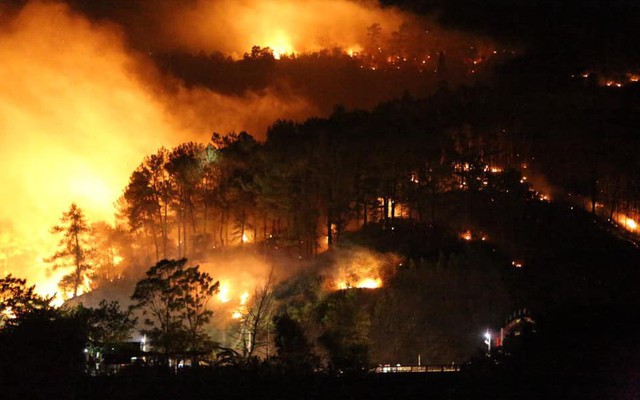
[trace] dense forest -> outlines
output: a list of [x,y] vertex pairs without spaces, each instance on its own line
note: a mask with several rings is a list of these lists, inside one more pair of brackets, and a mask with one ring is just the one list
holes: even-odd
[[[312,118],[303,122],[277,121],[268,129],[266,142],[258,142],[249,133],[213,134],[211,143],[187,143],[149,155],[132,174],[119,204],[118,225],[95,224],[90,234],[95,245],[90,264],[62,283],[71,295],[82,282],[104,294],[109,286],[129,288],[157,260],[187,258],[195,263],[246,253],[262,257],[278,267],[280,277],[270,287],[277,305],[268,315],[291,315],[310,337],[311,346],[330,363],[344,365],[346,351],[364,363],[413,362],[418,353],[433,363],[463,362],[482,345],[477,335],[487,326],[498,330],[515,310],[530,309],[543,314],[551,308],[596,304],[634,304],[635,252],[629,225],[615,222],[636,217],[637,201],[632,154],[635,86],[613,89],[570,78],[558,89],[513,88],[502,85],[449,88],[445,81],[434,95],[419,100],[410,96],[382,104],[371,111],[336,109],[329,118]],[[355,289],[358,281],[375,265],[374,277],[384,282],[379,290]],[[334,269],[346,262],[346,286],[336,286]],[[371,259],[357,260],[361,251],[370,251]]]
[[[523,348],[516,340],[511,351],[523,357],[542,343],[561,352],[568,339],[581,344],[584,336],[563,337],[568,322],[559,322],[573,313],[575,327],[590,323],[592,306],[625,310],[638,306],[636,291],[638,254],[632,226],[615,224],[617,214],[635,218],[637,207],[634,152],[635,86],[619,89],[605,88],[582,81],[568,80],[558,91],[513,90],[503,85],[449,88],[444,81],[434,95],[420,99],[406,96],[367,111],[336,108],[329,118],[313,118],[303,122],[277,121],[268,129],[266,142],[258,142],[249,133],[214,134],[210,143],[187,143],[149,155],[132,174],[118,205],[118,224],[114,227],[99,222],[90,229],[74,204],[55,231],[73,231],[91,238],[80,246],[96,245],[61,284],[73,298],[70,304],[90,303],[105,293],[126,292],[134,308],[128,313],[102,302],[97,308],[52,311],[22,285],[22,292],[3,291],[3,296],[25,298],[40,322],[43,313],[60,313],[53,333],[79,325],[101,338],[113,327],[117,339],[133,331],[133,312],[149,307],[155,293],[200,293],[199,297],[171,298],[166,308],[176,318],[144,328],[158,354],[217,354],[220,365],[237,365],[271,356],[278,365],[306,368],[319,365],[344,372],[389,362],[414,363],[419,353],[426,364],[460,363],[481,352],[481,331],[501,328],[513,313],[526,308],[535,316],[541,340]],[[240,319],[225,327],[236,339],[226,341],[211,329],[224,316],[197,308],[220,289],[214,277],[185,263],[247,255],[261,257],[280,271],[279,278],[262,281]],[[346,287],[330,286],[337,265],[357,258],[357,251],[368,254],[360,264],[375,264],[382,287],[377,289],[355,288],[359,272],[348,266]],[[599,338],[592,359],[614,357]],[[94,291],[78,298],[71,287],[85,281]],[[28,325],[8,321],[8,339]],[[576,359],[562,360],[576,366]]]

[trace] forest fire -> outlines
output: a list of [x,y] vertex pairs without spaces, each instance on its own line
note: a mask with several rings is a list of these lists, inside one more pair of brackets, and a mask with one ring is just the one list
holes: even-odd
[[245,291],[238,295],[229,279],[221,281],[219,290],[216,296],[218,302],[224,305],[228,304],[233,308],[228,312],[232,319],[239,319],[245,314],[248,301],[250,297],[249,292]]
[[459,234],[459,238],[466,241],[471,241],[475,240],[486,241],[488,240],[488,236],[486,234],[482,233],[474,233],[470,230],[465,230]]
[[[338,47],[345,49],[363,47],[367,41],[366,28],[376,23],[382,23],[388,32],[412,17],[394,8],[382,8],[375,2],[356,2],[340,0],[313,0],[302,2],[291,0],[261,1],[253,0],[241,2],[230,0],[207,1],[199,0],[191,7],[181,7],[177,3],[165,1],[158,2],[161,6],[153,5],[166,19],[153,19],[149,21],[158,34],[156,38],[146,38],[146,46],[151,45],[189,50],[193,52],[204,51],[210,52],[219,51],[240,58],[245,51],[253,46],[268,47],[273,50],[275,58],[296,53],[311,52]],[[217,26],[221,33],[217,35],[211,33],[210,26]],[[231,14],[235,18],[228,18]]]
[[[62,4],[54,3],[28,2],[15,18],[9,19],[0,34],[0,128],[3,132],[0,142],[0,153],[5,163],[12,165],[1,173],[0,197],[5,203],[0,215],[2,250],[8,268],[36,283],[39,293],[50,295],[59,292],[51,282],[61,277],[39,261],[53,253],[54,241],[48,231],[56,222],[60,214],[74,200],[86,211],[89,220],[113,221],[113,204],[120,195],[131,172],[144,156],[152,151],[158,143],[169,145],[188,138],[187,130],[209,135],[211,123],[202,124],[202,118],[193,119],[193,108],[226,108],[224,120],[218,119],[216,129],[232,131],[254,118],[244,118],[245,110],[236,113],[230,109],[242,110],[250,103],[261,109],[262,127],[274,119],[266,110],[280,107],[263,96],[256,96],[246,101],[236,97],[232,99],[203,90],[181,90],[166,96],[159,92],[161,86],[147,80],[157,75],[144,59],[126,48],[121,34],[113,26],[91,23]],[[137,71],[146,71],[144,80],[137,75]],[[237,123],[229,120],[237,117]]]
[[398,257],[393,254],[382,254],[364,249],[355,249],[351,250],[340,250],[336,252],[332,275],[334,277],[326,284],[330,290],[345,290],[354,288],[371,289],[376,289],[384,286],[384,278],[392,274],[395,266],[399,265]]
[[364,278],[357,281],[352,282],[347,280],[343,281],[336,282],[336,286],[338,290],[344,290],[353,288],[357,288],[374,289],[382,287],[382,280],[379,278]]

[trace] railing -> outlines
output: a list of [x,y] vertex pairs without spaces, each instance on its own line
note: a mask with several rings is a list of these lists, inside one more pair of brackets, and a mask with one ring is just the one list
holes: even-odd
[[453,364],[451,365],[438,365],[416,366],[402,366],[398,365],[394,366],[390,365],[383,365],[379,366],[375,369],[375,373],[437,373],[456,372],[460,372],[460,366]]

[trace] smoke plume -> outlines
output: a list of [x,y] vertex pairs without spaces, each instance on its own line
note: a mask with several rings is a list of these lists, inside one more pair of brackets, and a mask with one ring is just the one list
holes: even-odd
[[90,220],[111,220],[114,212],[113,203],[120,195],[131,173],[147,154],[153,153],[160,146],[171,146],[189,140],[206,141],[212,131],[262,130],[278,116],[295,117],[308,108],[305,103],[294,99],[281,100],[270,92],[249,93],[245,96],[223,96],[206,89],[187,89],[178,82],[160,83],[161,76],[143,55],[128,48],[118,27],[109,23],[92,22],[62,3],[30,2],[12,15],[4,14],[0,37],[0,154],[5,166],[0,173],[0,197],[3,201],[0,217],[0,253],[6,270],[40,283],[48,281],[48,292],[56,289],[41,258],[52,255],[55,241],[48,232],[73,201],[84,209]]

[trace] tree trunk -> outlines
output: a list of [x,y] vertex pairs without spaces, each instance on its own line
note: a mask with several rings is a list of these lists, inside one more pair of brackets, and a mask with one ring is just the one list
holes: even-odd
[[225,214],[224,209],[225,208],[221,209],[220,220],[219,238],[220,238],[221,247],[224,247],[225,243],[224,242],[223,234],[224,226],[224,216]]
[[167,257],[167,252],[168,230],[168,206],[166,201],[164,205],[163,216],[161,216],[161,230],[162,238],[163,254],[163,258],[166,259]]
[[331,250],[333,245],[333,241],[332,222],[332,215],[330,207],[327,211],[327,218],[326,222],[327,228],[327,237],[328,249]]
[[363,203],[363,227],[367,225],[368,221],[368,213],[366,200],[364,200]]
[[178,221],[177,225],[178,229],[178,258],[182,258],[182,242],[181,229],[180,212],[178,212]]
[[240,235],[241,247],[244,248],[245,240],[245,221],[246,215],[245,208],[242,209],[241,218],[241,231]]

